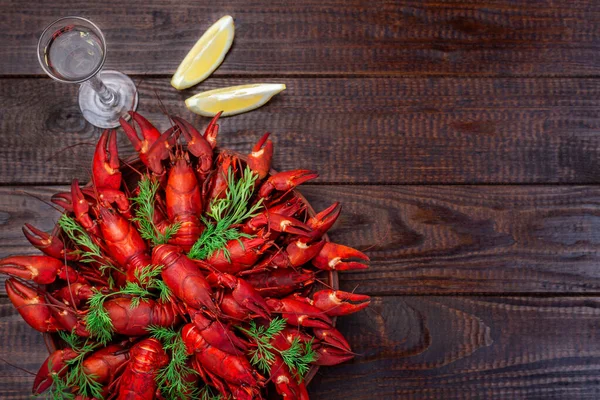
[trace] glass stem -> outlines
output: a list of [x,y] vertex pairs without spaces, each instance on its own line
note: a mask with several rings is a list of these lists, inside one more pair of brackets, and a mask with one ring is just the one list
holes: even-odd
[[97,76],[93,76],[92,78],[87,81],[98,95],[101,102],[106,105],[111,107],[116,105],[118,100],[114,91],[107,87]]

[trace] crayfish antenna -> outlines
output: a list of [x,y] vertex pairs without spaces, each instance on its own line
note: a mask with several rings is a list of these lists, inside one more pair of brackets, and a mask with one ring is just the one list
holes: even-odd
[[20,193],[31,197],[51,207],[60,213],[63,211],[54,204],[45,200],[37,195],[28,192],[23,190],[17,190],[16,193]]
[[35,376],[37,374],[26,369],[13,364],[4,359],[5,358],[0,357],[0,361],[1,361],[13,368],[17,369],[31,375]]

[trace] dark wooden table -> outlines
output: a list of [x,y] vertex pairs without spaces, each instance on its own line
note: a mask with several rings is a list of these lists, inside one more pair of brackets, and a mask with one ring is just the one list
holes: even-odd
[[[374,296],[371,309],[339,320],[339,327],[359,354],[353,362],[321,370],[309,389],[314,399],[600,399],[600,78],[600,3],[593,1],[340,1],[135,1],[0,0],[0,256],[34,252],[20,232],[25,222],[50,230],[58,213],[28,193],[47,199],[75,178],[86,181],[94,143],[101,132],[84,121],[76,103],[77,86],[57,83],[44,76],[35,56],[36,40],[45,25],[63,15],[87,15],[101,26],[109,43],[106,67],[121,70],[140,82],[140,111],[164,129],[168,125],[155,96],[172,112],[203,126],[207,120],[187,112],[182,101],[195,92],[230,85],[257,82],[284,82],[288,89],[260,110],[222,120],[221,145],[246,152],[263,131],[272,131],[276,149],[273,167],[282,170],[302,167],[319,170],[321,178],[301,190],[319,209],[341,200],[344,213],[331,233],[332,239],[366,251],[373,259],[369,270],[342,274],[341,286]],[[236,37],[232,50],[214,76],[192,90],[176,92],[168,80],[187,51],[208,26],[226,13],[235,17]],[[0,357],[34,372],[47,355],[41,336],[26,325],[10,304],[2,287],[0,295]],[[33,377],[0,361],[0,398],[28,398]],[[121,139],[122,154],[131,155],[131,145]]]

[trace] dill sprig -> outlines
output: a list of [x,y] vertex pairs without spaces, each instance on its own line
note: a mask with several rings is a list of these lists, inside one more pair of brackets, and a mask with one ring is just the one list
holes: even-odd
[[53,400],[75,400],[75,394],[71,392],[72,387],[69,387],[63,378],[59,377],[58,374],[50,374],[50,376],[53,382],[51,388],[50,386],[49,398]]
[[82,226],[73,218],[64,213],[59,219],[57,223],[67,235],[80,249],[80,258],[78,261],[86,263],[95,262],[101,262],[104,257],[99,247],[91,238]]
[[131,296],[131,309],[138,307],[141,301],[148,301],[149,298],[157,298],[164,302],[168,302],[171,298],[171,294],[170,290],[162,280],[158,279],[163,267],[162,265],[149,265],[135,271],[135,276],[139,282],[127,282],[124,287],[116,291],[106,294],[96,290],[88,301],[89,307],[86,316],[86,326],[91,336],[101,343],[105,345],[111,340],[114,333],[114,327],[109,315],[104,306],[104,303],[109,297],[117,295],[126,295]]
[[284,362],[290,369],[296,373],[300,382],[309,369],[309,364],[317,360],[317,354],[312,350],[313,339],[303,344],[302,344],[297,336],[293,338],[290,348],[280,353],[281,356]]
[[209,386],[207,385],[198,391],[198,394],[197,399],[200,400],[221,400],[224,398],[219,394],[213,394],[213,392]]
[[53,399],[74,399],[76,394],[91,398],[102,399],[103,385],[95,380],[96,375],[89,375],[84,372],[82,364],[87,355],[98,348],[101,344],[90,342],[88,338],[84,341],[73,332],[68,334],[64,332],[58,332],[59,335],[78,355],[72,359],[65,361],[65,368],[69,368],[65,376],[61,378],[56,374],[52,374],[53,384],[50,394]]
[[258,348],[248,351],[251,357],[250,362],[255,365],[264,373],[269,373],[271,364],[275,361],[275,353],[279,354],[284,362],[293,373],[295,373],[300,382],[310,367],[309,364],[313,362],[318,358],[312,348],[312,340],[303,345],[297,337],[292,341],[290,348],[281,351],[271,345],[270,341],[286,327],[287,319],[277,317],[271,321],[268,327],[262,326],[257,326],[254,321],[250,321],[250,328],[248,329],[238,326],[237,327],[251,338]]
[[184,377],[190,374],[199,374],[187,365],[188,354],[180,332],[173,329],[157,326],[150,326],[146,328],[150,335],[160,341],[166,351],[170,351],[171,356],[169,363],[158,371],[155,380],[161,393],[168,399],[185,399],[190,398],[197,399],[203,396],[200,390],[195,386],[194,382],[185,381]]
[[110,316],[104,307],[104,302],[108,296],[95,289],[94,293],[88,301],[89,309],[85,317],[86,327],[92,337],[105,345],[111,340],[114,332],[114,327],[110,318]]
[[137,196],[131,199],[138,207],[135,211],[135,216],[132,220],[138,223],[140,235],[146,240],[152,241],[153,246],[167,243],[170,238],[175,235],[181,226],[181,223],[176,223],[167,227],[164,233],[161,233],[154,223],[154,219],[156,195],[160,187],[160,183],[152,177],[144,176],[138,183],[139,192]]
[[104,275],[108,277],[109,287],[114,287],[114,281],[112,277],[108,272],[109,269],[113,269],[123,274],[123,272],[107,261],[98,244],[92,240],[92,239],[82,226],[73,218],[64,213],[59,219],[57,223],[71,240],[78,248],[76,251],[80,257],[77,261],[85,263],[90,263],[95,262],[99,264],[99,271]]
[[257,177],[248,166],[240,179],[236,181],[232,167],[228,169],[226,198],[214,200],[210,205],[207,214],[213,221],[202,216],[202,220],[206,227],[199,238],[190,250],[188,256],[193,259],[206,259],[217,251],[224,251],[225,256],[229,259],[229,254],[225,247],[228,241],[251,237],[250,235],[240,232],[233,227],[254,216],[262,206],[262,199],[248,208],[248,203],[253,194]]

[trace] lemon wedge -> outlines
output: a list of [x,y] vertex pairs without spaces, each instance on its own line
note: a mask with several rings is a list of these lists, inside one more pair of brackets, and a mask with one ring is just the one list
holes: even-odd
[[206,79],[223,61],[232,44],[234,37],[234,25],[233,18],[228,15],[221,18],[206,31],[196,43],[186,56],[179,66],[172,78],[171,83],[173,87],[179,90],[188,88]]
[[222,116],[230,116],[240,114],[260,107],[269,101],[272,97],[286,88],[285,84],[249,84],[247,85],[235,86],[212,90],[200,93],[187,99],[185,102],[188,109],[197,114],[204,116],[211,117],[223,110]]

